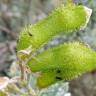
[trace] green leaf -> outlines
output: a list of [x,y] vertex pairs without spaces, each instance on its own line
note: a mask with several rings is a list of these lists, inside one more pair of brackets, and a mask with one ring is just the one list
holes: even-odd
[[87,16],[84,6],[80,5],[65,5],[67,6],[62,5],[60,6],[54,10],[49,15],[49,16],[42,20],[36,23],[37,24],[30,25],[24,28],[20,34],[19,39],[17,45],[17,52],[21,50],[23,50],[29,47],[30,46],[32,46],[32,51],[34,51],[42,46],[55,36],[61,33],[67,33],[74,32],[78,29],[79,31],[81,27],[85,25],[87,19],[86,18]]
[[38,55],[34,58],[33,57],[30,61],[29,59],[28,65],[32,72],[39,72],[41,73],[37,79],[37,85],[41,88],[43,88],[53,84],[57,82],[58,81],[62,81],[62,80],[66,81],[67,80],[71,80],[77,77],[82,74],[93,70],[94,69],[96,69],[96,52],[91,49],[87,47],[83,44],[76,42],[72,43],[65,43],[49,49]]

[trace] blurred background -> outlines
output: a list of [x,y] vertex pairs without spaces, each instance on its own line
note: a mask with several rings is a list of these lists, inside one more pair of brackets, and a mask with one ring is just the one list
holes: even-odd
[[[16,41],[18,38],[19,33],[24,26],[28,24],[33,24],[38,21],[46,17],[51,11],[53,9],[58,5],[58,1],[60,0],[0,0],[0,76],[6,76],[10,77],[15,74],[19,74],[14,72],[16,72],[15,66],[16,56]],[[59,42],[57,41],[63,42],[61,41],[66,41],[79,40],[87,44],[94,50],[96,50],[96,0],[74,0],[75,3],[79,4],[83,4],[92,9],[93,11],[90,22],[89,23],[87,27],[84,31],[79,31],[75,34],[70,34],[72,35],[66,36],[58,37],[55,41],[50,44],[53,45],[57,43]],[[96,74],[95,69],[93,72],[89,73],[86,74],[82,76],[75,80],[72,80],[69,84],[69,91],[72,95],[73,96],[96,96]]]

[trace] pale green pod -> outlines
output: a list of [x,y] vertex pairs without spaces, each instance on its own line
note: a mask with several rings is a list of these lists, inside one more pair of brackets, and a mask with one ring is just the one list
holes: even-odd
[[35,57],[30,60],[29,59],[28,65],[32,72],[40,72],[41,74],[37,79],[37,85],[41,88],[43,88],[55,83],[58,81],[66,80],[70,80],[75,78],[80,75],[89,71],[91,71],[95,69],[96,69],[96,52],[82,44],[77,42],[73,42],[75,43],[65,43],[49,49],[40,54],[39,54]]
[[37,24],[30,25],[23,29],[19,36],[19,39],[17,45],[17,52],[25,49],[29,47],[30,46],[32,46],[32,49],[33,51],[37,49],[38,48],[39,48],[46,43],[51,39],[52,39],[52,37],[57,35],[61,33],[68,33],[76,31],[78,29],[79,29],[84,26],[87,20],[87,14],[84,6],[80,5],[68,5],[64,6],[63,4],[57,8],[55,10],[54,9],[50,15],[49,13],[49,16],[42,20],[36,23]]

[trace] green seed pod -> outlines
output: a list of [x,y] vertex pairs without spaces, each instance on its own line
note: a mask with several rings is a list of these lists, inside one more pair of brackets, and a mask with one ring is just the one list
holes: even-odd
[[[61,33],[68,33],[76,31],[78,29],[80,29],[84,27],[84,24],[85,26],[87,21],[88,23],[87,17],[88,13],[87,15],[86,8],[84,6],[80,5],[65,5],[67,6],[62,5],[60,6],[53,11],[52,12],[49,16],[42,20],[36,23],[37,24],[30,25],[23,29],[21,33],[20,34],[19,39],[17,45],[17,52],[25,49],[29,47],[30,46],[32,46],[32,49],[33,51],[37,49],[38,48],[39,48],[49,41],[52,37],[57,35]],[[89,16],[88,18],[90,18]]]
[[94,69],[96,69],[96,52],[92,50],[89,48],[88,48],[82,44],[77,42],[73,42],[75,43],[65,43],[49,49],[40,54],[39,54],[35,57],[30,60],[29,59],[28,65],[31,71],[34,72],[39,72],[41,73],[39,77],[37,77],[37,85],[41,88],[43,88],[55,83],[58,81],[60,81],[64,80],[64,81],[73,79],[86,72],[91,71]]

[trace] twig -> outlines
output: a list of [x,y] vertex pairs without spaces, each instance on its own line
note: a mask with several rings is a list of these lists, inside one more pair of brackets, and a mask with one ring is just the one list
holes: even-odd
[[16,39],[16,32],[13,32],[7,28],[2,26],[0,26],[0,30],[5,32],[10,35],[13,39]]

